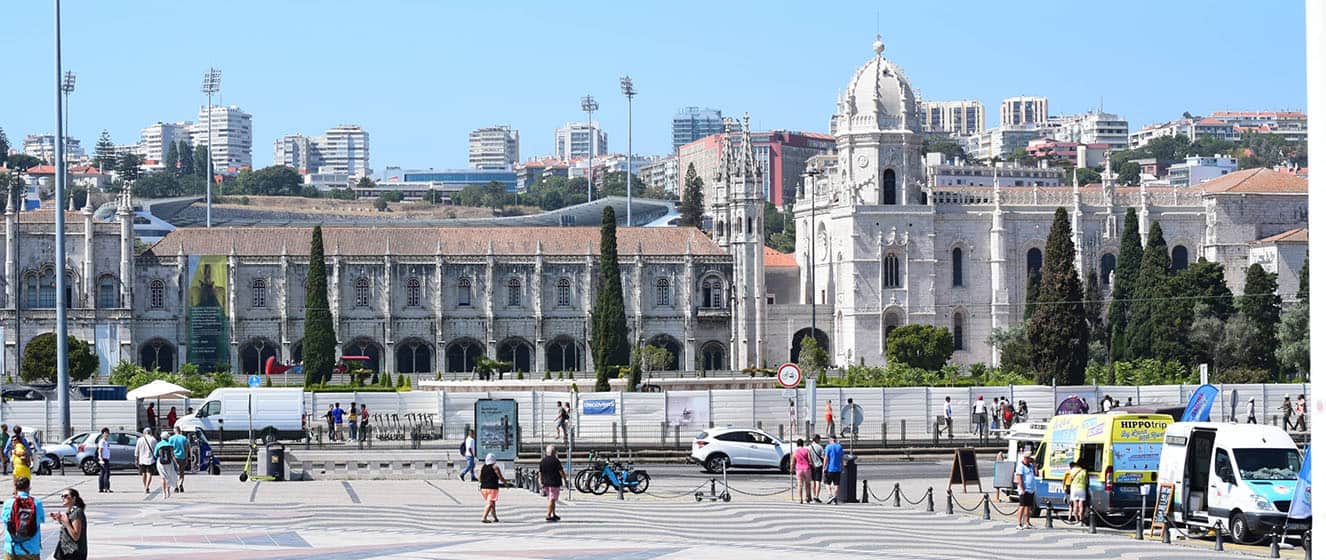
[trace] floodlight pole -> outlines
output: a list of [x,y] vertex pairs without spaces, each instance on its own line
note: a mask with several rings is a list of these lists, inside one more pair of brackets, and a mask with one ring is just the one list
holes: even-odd
[[627,184],[626,188],[627,200],[627,219],[626,223],[627,227],[633,226],[632,215],[632,163],[633,159],[632,146],[632,104],[633,98],[637,93],[630,76],[623,76],[620,80],[621,89],[623,94],[627,97],[628,105],[628,147],[626,157],[626,173]]
[[[587,202],[592,202],[593,198],[593,161],[595,149],[596,131],[592,119],[593,112],[597,110],[599,106],[597,102],[592,96],[588,94],[581,99],[581,109],[587,113],[587,122],[589,130],[587,178]],[[571,144],[568,137],[568,156],[570,156]]]
[[56,366],[61,434],[62,439],[71,436],[70,395],[67,347],[67,296],[65,292],[68,283],[65,274],[66,248],[65,243],[65,226],[63,202],[66,188],[66,166],[64,145],[62,93],[64,89],[62,74],[60,0],[54,0],[54,42],[56,124],[55,129],[55,232],[55,261],[56,349]]
[[213,107],[212,102],[214,94],[219,91],[220,83],[220,70],[211,67],[205,75],[202,87],[202,92],[206,93],[208,98],[207,111],[207,131],[206,156],[207,160],[206,195],[206,227],[210,228],[212,224],[212,200],[214,177],[212,124],[213,118]]

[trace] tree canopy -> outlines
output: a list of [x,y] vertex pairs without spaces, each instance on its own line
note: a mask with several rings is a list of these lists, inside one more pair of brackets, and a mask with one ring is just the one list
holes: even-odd
[[302,176],[294,169],[288,166],[280,165],[274,165],[259,169],[255,171],[242,170],[237,177],[235,190],[242,194],[261,195],[294,196],[299,195],[302,187]]
[[1038,303],[1027,325],[1027,336],[1032,352],[1032,361],[1039,383],[1046,384],[1052,381],[1068,385],[1082,384],[1085,374],[1090,331],[1083,302],[1083,287],[1075,266],[1075,251],[1070,223],[1065,209],[1061,207],[1056,210],[1047,240],[1038,295]]
[[[24,348],[20,371],[20,377],[25,381],[55,382],[57,380],[56,337],[53,333],[45,333],[33,338]],[[72,381],[84,381],[96,373],[99,363],[98,359],[91,349],[89,344],[69,335],[67,339],[67,361],[69,376]]]
[[887,338],[886,356],[890,363],[896,362],[936,372],[947,363],[956,348],[952,333],[945,327],[922,324],[909,324],[892,329]]

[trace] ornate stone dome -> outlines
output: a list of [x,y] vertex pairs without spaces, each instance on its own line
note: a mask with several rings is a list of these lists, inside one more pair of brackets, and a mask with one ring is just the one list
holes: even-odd
[[834,118],[833,129],[834,134],[904,130],[919,131],[919,125],[915,97],[909,81],[897,66],[883,56],[884,46],[878,35],[873,46],[875,54],[866,64],[857,69],[844,94],[840,95],[837,113]]

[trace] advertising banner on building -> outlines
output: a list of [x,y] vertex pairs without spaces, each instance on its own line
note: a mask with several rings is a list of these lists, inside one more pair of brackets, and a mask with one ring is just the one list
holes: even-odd
[[616,399],[586,399],[582,401],[582,408],[581,413],[584,415],[609,415],[616,414]]
[[120,348],[117,325],[100,324],[95,326],[95,353],[99,362],[99,375],[108,377],[112,368],[120,362]]
[[188,344],[187,361],[197,365],[201,371],[214,371],[218,365],[228,365],[229,359],[228,319],[226,314],[227,274],[227,261],[225,256],[214,255],[188,257],[188,280],[186,297],[187,337]]
[[480,399],[475,402],[474,408],[476,432],[476,457],[482,461],[488,453],[492,453],[497,461],[515,461],[518,453],[518,436],[516,432],[519,425],[517,402],[512,399]]

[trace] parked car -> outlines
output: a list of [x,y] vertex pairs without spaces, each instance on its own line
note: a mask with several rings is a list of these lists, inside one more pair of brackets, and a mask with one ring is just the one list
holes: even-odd
[[776,468],[785,473],[790,471],[790,460],[791,448],[777,438],[759,429],[731,427],[709,429],[697,435],[692,445],[692,451],[687,460],[701,464],[705,470],[711,472],[719,472],[728,467],[766,468]]
[[44,456],[49,457],[57,469],[62,464],[65,466],[78,466],[77,457],[80,447],[90,434],[89,432],[82,432],[74,435],[60,443],[44,449]]
[[[110,442],[111,464],[112,470],[136,469],[135,462],[135,452],[139,434],[131,432],[113,432],[109,434]],[[101,467],[96,456],[97,446],[102,436],[98,433],[95,438],[86,438],[83,443],[79,444],[76,456],[76,463],[86,475],[99,475]]]

